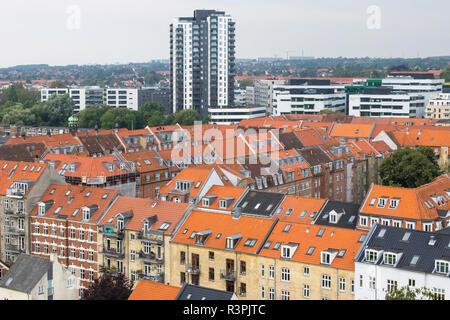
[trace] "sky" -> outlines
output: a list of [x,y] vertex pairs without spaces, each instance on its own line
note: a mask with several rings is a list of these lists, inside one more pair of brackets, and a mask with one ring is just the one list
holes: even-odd
[[73,64],[103,64],[145,62],[155,59],[169,59],[169,26],[175,17],[192,16],[195,9],[212,9],[224,11],[232,16],[236,24],[236,58],[243,58],[301,56],[328,57],[401,57],[405,58],[450,55],[450,43],[449,39],[450,23],[448,16],[450,1],[445,0],[231,0],[17,0],[0,0],[0,67],[30,64],[64,65]]

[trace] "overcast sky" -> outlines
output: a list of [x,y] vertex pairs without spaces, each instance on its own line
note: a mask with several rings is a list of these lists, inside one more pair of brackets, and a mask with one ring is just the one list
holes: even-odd
[[[306,56],[325,57],[419,57],[450,55],[449,23],[450,1],[443,0],[247,0],[42,0],[0,0],[0,68],[22,64],[48,64],[52,65],[143,62],[153,59],[169,59],[169,25],[176,16],[192,16],[194,9],[213,9],[225,11],[233,17],[236,23],[236,58],[250,58],[274,56],[300,55],[303,49]],[[367,12],[368,6],[376,5],[379,9],[379,21],[375,11]]]

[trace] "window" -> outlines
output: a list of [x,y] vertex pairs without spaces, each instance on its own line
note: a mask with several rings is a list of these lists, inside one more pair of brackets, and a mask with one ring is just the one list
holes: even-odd
[[90,282],[94,281],[94,275],[93,271],[90,270],[89,273],[89,281],[92,281]]
[[265,265],[263,264],[260,265],[261,271],[261,277],[264,278],[265,276]]
[[326,252],[322,252],[321,255],[321,263],[324,264],[328,264],[328,266],[331,262],[331,257],[330,253]]
[[309,276],[310,274],[310,268],[308,267],[304,267],[303,269],[303,273],[305,276]]
[[275,289],[273,288],[269,288],[269,300],[275,300]]
[[402,221],[400,220],[393,220],[392,226],[394,227],[401,228],[402,224]]
[[351,282],[351,293],[354,294],[354,279],[352,279]]
[[265,288],[263,285],[261,288],[261,299],[265,299]]
[[409,229],[415,229],[415,222],[408,222],[407,220],[406,224],[406,228]]
[[435,300],[445,300],[445,289],[435,288],[433,288],[432,291]]
[[391,199],[390,202],[389,208],[392,209],[396,209],[398,206],[400,199]]
[[79,240],[82,240],[83,242],[84,238],[84,230],[80,230],[79,233]]
[[304,284],[303,289],[303,297],[308,298],[310,297],[310,286],[308,284]]
[[360,225],[363,226],[368,226],[368,218],[363,216],[360,216]]
[[209,259],[210,261],[214,261],[214,252],[210,251],[209,252]]
[[377,207],[382,208],[383,208],[387,205],[386,204],[388,198],[384,197],[380,198],[379,197],[379,201]]
[[369,276],[369,289],[374,290],[376,289],[376,278],[371,276]]
[[93,251],[89,251],[88,254],[88,260],[90,261],[94,261],[94,252]]
[[389,265],[394,266],[396,262],[397,255],[392,253],[384,253],[384,256],[383,263]]
[[339,278],[339,291],[341,292],[345,292],[346,288],[346,282],[345,278]]
[[408,286],[413,287],[415,287],[416,281],[415,283],[415,279],[409,279],[408,282]]
[[327,275],[322,275],[322,288],[327,289],[331,289],[331,276]]
[[43,233],[44,235],[48,235],[48,227],[49,226],[45,225],[43,227]]
[[391,280],[387,280],[387,291],[389,292],[396,289],[397,287],[397,281]]
[[43,285],[39,285],[38,288],[38,295],[40,295],[44,293],[44,290]]
[[131,261],[135,261],[136,253],[134,250],[130,250],[130,259]]
[[290,280],[290,269],[286,268],[282,268],[281,271],[281,280],[287,282],[291,281]]
[[368,262],[376,262],[378,258],[378,252],[374,250],[366,249],[365,252],[365,260]]
[[449,272],[449,262],[440,260],[436,260],[435,263],[435,269],[437,273],[446,274],[450,273]]
[[214,272],[214,268],[209,268],[209,281],[214,281],[214,274],[215,276]]
[[360,287],[363,287],[363,275],[360,275]]
[[282,249],[282,253],[281,257],[283,258],[287,258],[288,259],[292,258],[293,252],[293,248],[292,248],[288,246],[283,246]]
[[183,251],[181,251],[180,254],[180,264],[184,265],[186,260],[186,253]]
[[432,223],[424,223],[423,226],[423,231],[430,232],[434,231],[432,229]]
[[282,290],[281,293],[281,299],[284,300],[290,300],[290,292],[288,291]]
[[274,279],[275,275],[275,271],[274,266],[270,265],[272,266],[269,266],[269,279],[272,280]]
[[240,271],[241,275],[245,275],[246,273],[246,262],[244,261],[240,261]]

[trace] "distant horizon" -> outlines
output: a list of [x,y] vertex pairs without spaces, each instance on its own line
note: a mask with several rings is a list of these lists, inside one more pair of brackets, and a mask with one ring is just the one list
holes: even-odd
[[[164,60],[169,60],[169,58],[153,58],[146,61],[132,61],[126,62],[98,63],[77,63],[59,64],[39,63],[21,64],[5,66],[0,66],[0,69],[5,69],[19,67],[27,66],[31,66],[46,65],[50,67],[65,67],[74,65],[79,66],[111,65],[124,65],[131,64],[152,63],[153,61]],[[385,60],[394,59],[402,59],[406,60],[411,59],[418,59],[441,58],[450,57],[450,54],[448,55],[427,56],[421,57],[373,57],[369,56],[351,57],[342,56],[334,57],[329,56],[327,57],[313,57],[314,60],[321,59],[366,59],[364,58]],[[285,57],[275,56],[262,56],[258,57],[236,57],[236,60],[256,60],[261,58],[270,59],[278,59],[289,60]],[[295,57],[302,57],[300,56],[292,56]],[[305,56],[306,58],[311,56]]]

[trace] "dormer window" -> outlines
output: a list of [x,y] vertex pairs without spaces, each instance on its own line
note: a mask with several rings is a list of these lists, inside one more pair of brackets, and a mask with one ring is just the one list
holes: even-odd
[[209,207],[210,203],[210,202],[209,198],[203,198],[202,201],[202,205],[206,207]]
[[329,214],[329,223],[337,224],[339,220],[339,219],[342,214],[338,214],[336,211],[332,210]]
[[406,222],[406,229],[415,229],[416,227],[416,226],[415,222],[407,221]]
[[384,264],[394,266],[396,264],[397,260],[397,254],[393,253],[385,252],[383,258],[383,262]]
[[440,260],[435,260],[435,271],[438,273],[447,275],[449,272],[449,265],[450,263],[448,261]]
[[375,263],[378,259],[378,254],[379,252],[375,250],[370,249],[366,249],[365,252],[365,261]]
[[227,201],[225,200],[220,200],[219,203],[219,207],[222,209],[227,209],[228,205],[227,206]]
[[379,199],[377,207],[382,208],[384,208],[386,205],[388,198],[386,197],[383,197],[379,198]]
[[242,235],[238,234],[231,236],[226,238],[226,248],[229,249],[234,249],[239,241],[242,237]]
[[39,206],[38,212],[41,216],[45,215],[46,210],[45,205],[45,203],[40,203]]
[[118,217],[117,220],[117,229],[121,231],[122,230],[124,229],[124,221],[122,217]]
[[88,220],[90,219],[90,208],[86,208],[88,207],[84,208],[83,209],[83,220],[87,221]]
[[376,202],[377,198],[372,198],[369,204],[369,206],[374,206]]
[[375,226],[374,225],[379,223],[379,218],[372,218],[370,219],[371,221],[371,226]]
[[291,259],[292,257],[292,248],[288,246],[284,246],[282,247],[281,256],[282,258]]
[[397,208],[400,201],[400,199],[391,199],[390,202],[389,209],[395,209]]
[[362,226],[367,227],[368,225],[368,217],[362,216],[360,216],[360,219],[359,224]]
[[321,263],[324,264],[330,265],[331,263],[331,254],[328,252],[321,252]]

